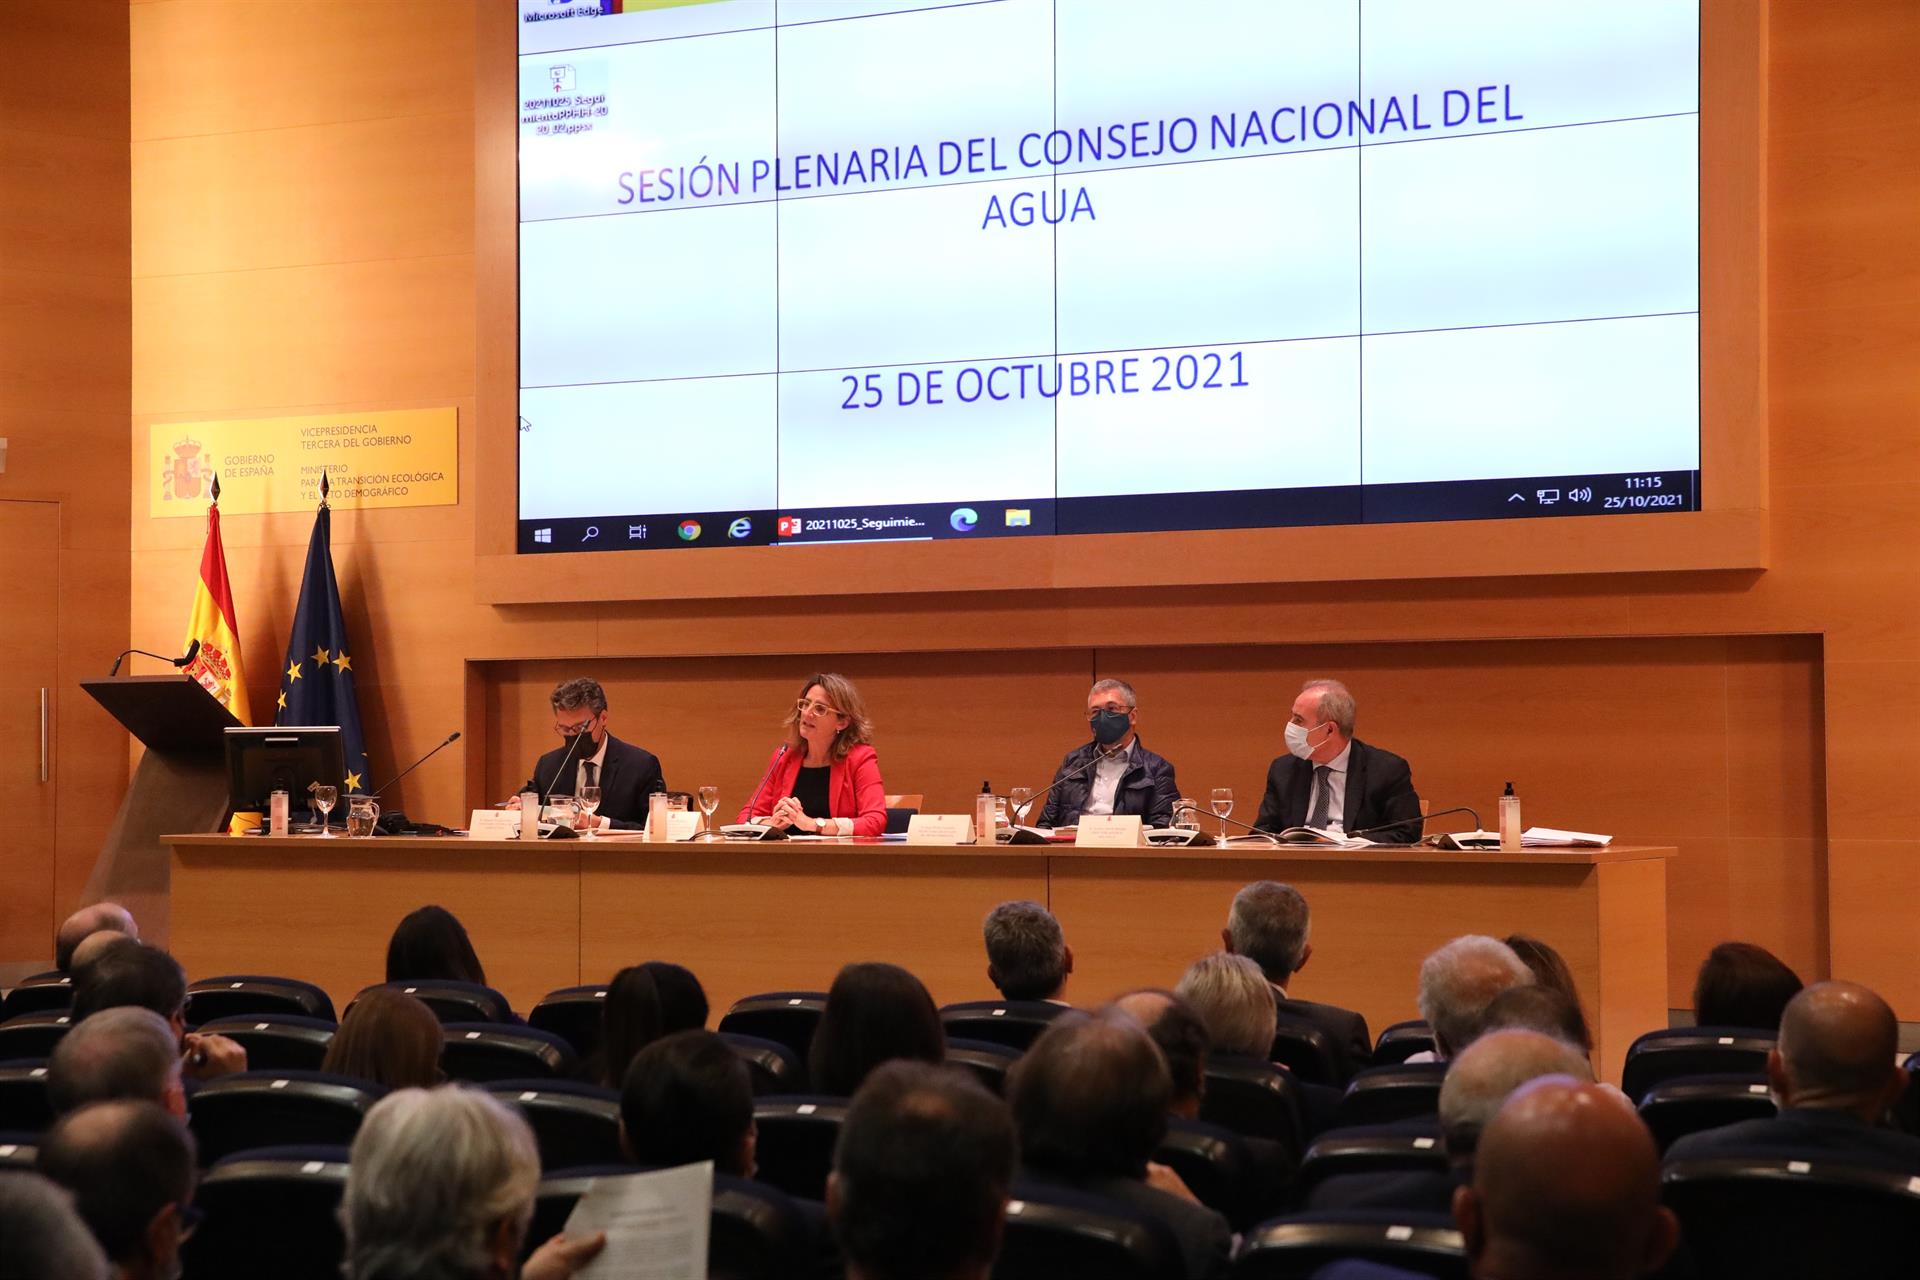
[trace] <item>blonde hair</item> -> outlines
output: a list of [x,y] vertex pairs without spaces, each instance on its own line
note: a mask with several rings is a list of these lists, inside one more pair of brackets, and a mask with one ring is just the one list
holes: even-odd
[[848,723],[836,735],[829,754],[832,760],[844,760],[854,745],[871,743],[873,726],[863,698],[851,681],[836,673],[815,673],[804,681],[785,721],[790,746],[799,747],[801,714],[799,703],[805,700],[810,690],[817,685],[825,691],[827,701],[847,719]]

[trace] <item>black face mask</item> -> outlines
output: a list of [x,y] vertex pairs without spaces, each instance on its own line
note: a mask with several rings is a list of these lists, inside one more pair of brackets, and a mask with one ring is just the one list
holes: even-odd
[[563,747],[573,752],[576,759],[592,757],[599,750],[600,740],[586,729],[576,733],[561,735]]
[[1102,710],[1092,717],[1090,724],[1095,738],[1102,746],[1110,746],[1118,742],[1127,735],[1131,728],[1130,715],[1125,712]]

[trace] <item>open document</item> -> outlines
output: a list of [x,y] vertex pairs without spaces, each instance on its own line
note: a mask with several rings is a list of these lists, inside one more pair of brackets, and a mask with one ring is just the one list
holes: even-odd
[[583,1280],[706,1280],[710,1218],[713,1194],[713,1166],[710,1161],[656,1172],[613,1175],[595,1178],[568,1218],[563,1233],[571,1238],[604,1231],[608,1237],[605,1249],[576,1273]]

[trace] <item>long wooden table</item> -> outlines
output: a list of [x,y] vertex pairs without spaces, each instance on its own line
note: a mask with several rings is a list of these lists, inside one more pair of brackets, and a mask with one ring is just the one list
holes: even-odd
[[656,845],[630,841],[515,842],[446,838],[273,838],[196,835],[170,837],[173,948],[193,978],[244,972],[282,973],[320,983],[341,1007],[363,986],[383,980],[386,943],[397,920],[420,904],[440,903],[464,920],[490,979],[522,1011],[553,988],[609,979],[620,967],[655,958],[686,964],[702,978],[717,1016],[735,999],[758,990],[825,989],[844,962],[887,959],[914,970],[940,1002],[992,997],[980,931],[987,910],[1008,898],[1042,901],[1060,918],[1076,962],[1067,997],[1090,1005],[1137,986],[1173,986],[1192,959],[1218,948],[1231,899],[1241,885],[1261,878],[1292,882],[1311,903],[1313,955],[1289,993],[1361,1010],[1374,1028],[1416,1015],[1416,972],[1426,953],[1460,933],[1530,933],[1557,947],[1569,962],[1595,1030],[1602,1073],[1617,1081],[1624,1050],[1637,1034],[1666,1024],[1666,847],[1454,853],[1423,849],[1208,848],[1084,849],[1063,845],[981,848],[854,841]]

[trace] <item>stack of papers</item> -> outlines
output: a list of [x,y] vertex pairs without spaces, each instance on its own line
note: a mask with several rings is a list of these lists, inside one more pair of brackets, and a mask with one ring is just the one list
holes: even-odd
[[1286,829],[1279,833],[1277,839],[1283,843],[1307,844],[1345,848],[1362,848],[1372,846],[1375,842],[1365,837],[1348,835],[1338,828],[1325,829],[1300,826]]
[[1522,833],[1522,847],[1550,847],[1563,846],[1601,848],[1607,847],[1612,839],[1611,835],[1589,833],[1532,826]]

